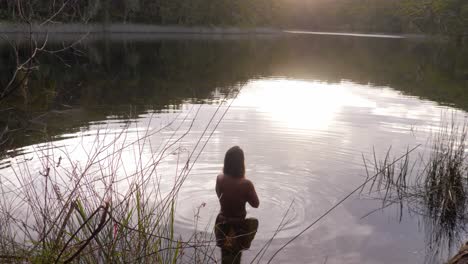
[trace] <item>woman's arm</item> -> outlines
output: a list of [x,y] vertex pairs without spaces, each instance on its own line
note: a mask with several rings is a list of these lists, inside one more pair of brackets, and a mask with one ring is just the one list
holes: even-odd
[[259,199],[256,192],[255,188],[253,184],[250,180],[247,180],[248,186],[247,184],[248,188],[247,197],[248,197],[247,201],[252,207],[257,208],[259,207]]
[[218,175],[216,181],[216,186],[215,188],[218,199],[220,199],[221,196],[220,183],[222,175]]

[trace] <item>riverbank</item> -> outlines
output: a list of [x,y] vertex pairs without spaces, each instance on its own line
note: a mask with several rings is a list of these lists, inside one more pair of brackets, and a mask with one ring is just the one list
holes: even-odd
[[224,27],[200,27],[172,26],[164,26],[145,24],[124,24],[120,23],[104,24],[50,24],[44,25],[36,24],[30,25],[26,24],[4,23],[0,23],[0,33],[9,34],[28,33],[33,32],[31,33],[76,34],[112,33],[123,34],[128,34],[132,33],[139,34],[155,33],[162,34],[278,34],[284,31],[277,29],[260,27],[256,28]]
[[[129,38],[143,40],[147,38],[173,38],[175,34],[178,38],[185,35],[192,39],[194,35],[201,35],[201,38],[224,35],[223,38],[238,35],[282,35],[286,34],[291,35],[323,35],[342,36],[359,37],[409,39],[427,39],[429,36],[422,34],[398,34],[367,32],[315,31],[272,28],[266,27],[228,27],[206,26],[196,26],[192,27],[186,26],[168,26],[145,24],[125,24],[121,23],[103,24],[82,24],[78,23],[56,24],[49,24],[45,25],[35,24],[30,27],[30,25],[5,22],[0,22],[0,34],[13,35],[19,36],[30,33],[37,34],[46,34],[53,35],[52,39],[57,38],[61,40],[68,39],[67,35],[80,35],[87,34],[89,38],[96,38],[96,36],[105,34],[106,38],[127,39]],[[71,38],[76,40],[76,37]]]

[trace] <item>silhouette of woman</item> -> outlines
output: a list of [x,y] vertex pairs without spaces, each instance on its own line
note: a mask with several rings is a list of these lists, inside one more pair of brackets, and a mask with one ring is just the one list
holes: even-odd
[[246,213],[245,204],[248,203],[254,208],[258,208],[259,204],[259,200],[252,182],[245,177],[244,153],[240,147],[234,146],[227,151],[225,155],[223,173],[217,176],[216,185],[216,191],[221,207],[220,213],[218,214],[215,225],[215,234],[217,241],[217,246],[221,248],[222,256],[222,263],[240,263],[241,257],[241,251],[250,248],[251,243],[254,238],[258,228],[258,220],[254,218],[246,218]]

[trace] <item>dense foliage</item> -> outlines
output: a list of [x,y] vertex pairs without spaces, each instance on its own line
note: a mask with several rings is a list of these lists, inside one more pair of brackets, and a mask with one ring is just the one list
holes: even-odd
[[[468,34],[468,1],[464,0],[254,0],[99,0],[0,0],[0,19],[17,21],[25,18],[32,20],[43,20],[59,11],[59,15],[53,16],[54,20],[68,22],[101,22],[146,23],[180,25],[260,26],[268,26],[317,30],[336,30],[375,32],[417,32],[450,35],[460,37]],[[63,2],[67,5],[62,8]]]

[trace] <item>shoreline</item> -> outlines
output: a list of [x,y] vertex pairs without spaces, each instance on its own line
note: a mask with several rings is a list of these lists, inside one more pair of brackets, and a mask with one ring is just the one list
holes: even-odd
[[284,33],[282,30],[264,27],[249,28],[231,27],[218,27],[196,26],[192,27],[184,26],[167,26],[144,24],[120,24],[116,23],[108,24],[46,24],[48,25],[33,24],[30,29],[29,24],[6,23],[0,22],[0,33],[7,34],[23,34],[31,32],[37,34],[93,34],[97,33],[124,34],[234,34],[280,34]]
[[263,27],[244,28],[240,27],[200,26],[192,26],[194,27],[173,25],[129,24],[118,23],[104,24],[82,24],[78,23],[66,24],[49,24],[45,25],[35,24],[30,25],[6,22],[0,22],[0,34],[13,37],[20,41],[25,35],[31,34],[41,38],[45,36],[51,40],[76,40],[78,35],[85,36],[90,39],[100,39],[104,38],[117,40],[126,39],[144,40],[165,39],[177,39],[181,38],[194,39],[232,39],[256,37],[267,38],[287,35],[292,36],[308,35],[337,36],[369,38],[408,39],[427,39],[434,38],[423,34],[399,34],[380,32],[364,32],[318,31],[295,29],[286,29]]

